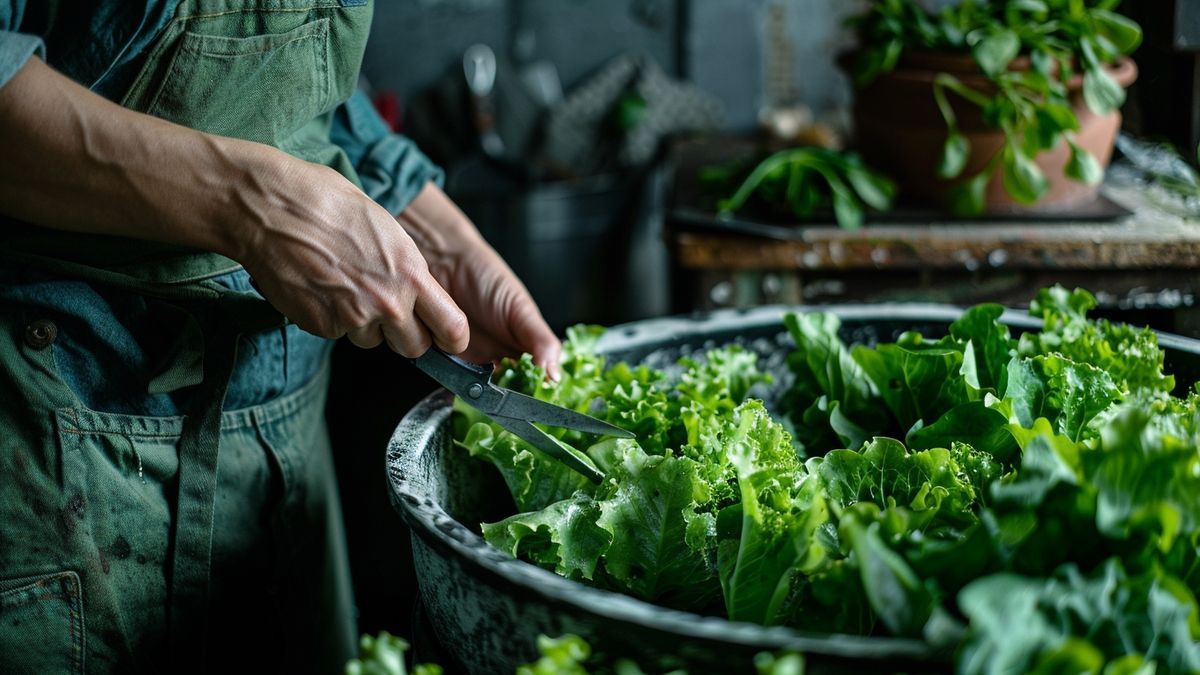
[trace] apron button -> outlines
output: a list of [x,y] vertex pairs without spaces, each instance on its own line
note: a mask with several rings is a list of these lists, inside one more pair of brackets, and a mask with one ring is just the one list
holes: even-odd
[[26,326],[24,338],[27,345],[31,348],[36,350],[40,350],[44,349],[53,343],[56,339],[58,330],[56,326],[52,321],[44,319],[40,319],[31,322]]

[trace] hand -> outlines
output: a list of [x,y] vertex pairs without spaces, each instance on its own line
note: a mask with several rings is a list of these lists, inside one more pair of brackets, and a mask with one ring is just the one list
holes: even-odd
[[434,184],[427,184],[415,200],[396,219],[412,237],[428,262],[432,274],[466,314],[470,323],[470,342],[463,357],[479,362],[489,362],[527,352],[533,355],[535,363],[545,368],[551,378],[558,380],[561,343],[548,326],[526,288],[496,252],[485,242],[469,219]]
[[245,193],[238,202],[247,207],[240,217],[240,254],[235,254],[255,280],[265,297],[280,311],[308,332],[334,339],[346,335],[359,347],[372,348],[386,341],[391,349],[411,359],[420,356],[434,343],[449,353],[462,353],[470,341],[467,318],[448,293],[431,274],[425,259],[410,237],[389,214],[334,170],[295,160],[276,181],[247,179],[241,186]]
[[299,160],[263,144],[206,134],[118,106],[70,80],[34,57],[0,91],[0,213],[52,228],[153,240],[218,252],[242,263],[274,306],[306,330],[332,339],[345,334],[358,345],[371,348],[386,339],[393,349],[411,358],[423,354],[432,342],[451,353],[460,353],[470,342],[467,318],[432,275],[417,246],[389,214],[334,170]]

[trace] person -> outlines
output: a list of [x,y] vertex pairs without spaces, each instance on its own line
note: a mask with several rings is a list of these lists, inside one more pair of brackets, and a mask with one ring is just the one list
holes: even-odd
[[7,673],[248,671],[337,672],[354,651],[355,631],[340,512],[322,413],[331,340],[344,336],[362,348],[385,344],[408,358],[434,346],[479,362],[527,351],[553,371],[561,346],[522,284],[439,187],[440,174],[408,140],[390,133],[355,86],[372,15],[369,0],[102,0],[95,3],[0,1],[0,670]]

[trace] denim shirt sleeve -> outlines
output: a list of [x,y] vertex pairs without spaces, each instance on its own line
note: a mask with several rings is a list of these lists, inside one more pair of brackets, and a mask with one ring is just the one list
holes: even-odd
[[440,186],[444,176],[443,171],[424,155],[410,139],[391,132],[362,91],[357,92],[336,111],[331,131],[331,139],[344,150],[355,167],[366,194],[396,216],[412,201],[427,182],[433,181]]
[[24,12],[24,0],[0,0],[0,87],[4,86],[24,65],[33,54],[37,53],[43,60],[47,57],[42,37],[26,33],[17,32],[16,28],[20,26]]

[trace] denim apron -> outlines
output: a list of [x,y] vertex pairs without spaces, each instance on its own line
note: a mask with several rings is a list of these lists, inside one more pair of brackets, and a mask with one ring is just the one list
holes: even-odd
[[[0,673],[28,673],[249,671],[337,672],[354,650],[353,612],[339,505],[323,415],[329,344],[291,326],[256,293],[238,264],[214,254],[119,239],[32,230],[31,244],[0,252],[0,643]],[[366,0],[182,0],[122,104],[206,132],[263,142],[356,179],[345,154],[328,140],[332,110],[353,92],[372,13]]]

